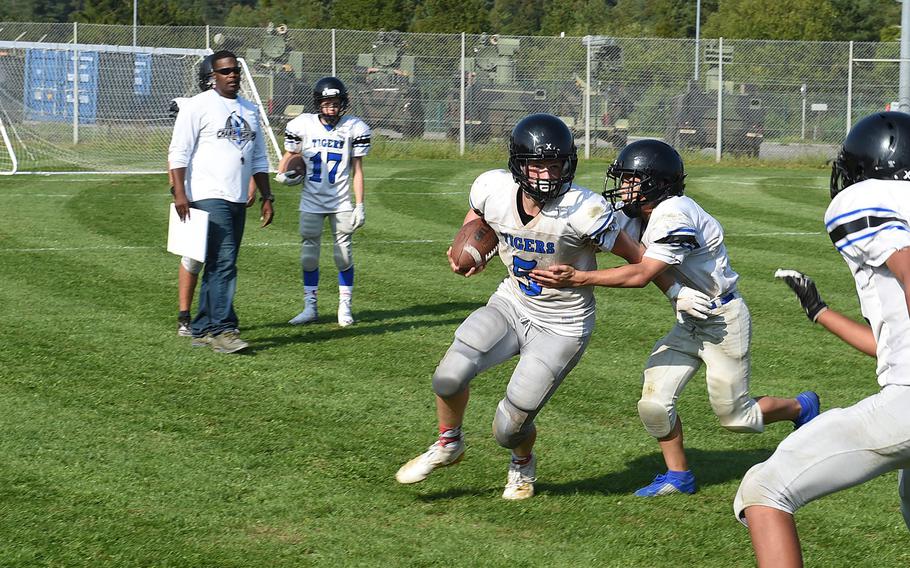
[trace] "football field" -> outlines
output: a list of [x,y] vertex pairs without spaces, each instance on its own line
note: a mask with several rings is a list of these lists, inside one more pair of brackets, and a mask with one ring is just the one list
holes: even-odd
[[[267,229],[258,228],[258,206],[250,212],[240,256],[237,307],[243,337],[252,347],[240,355],[219,355],[175,335],[177,258],[165,251],[168,196],[166,176],[18,176],[0,179],[5,212],[0,230],[0,566],[296,567],[301,566],[491,566],[748,567],[754,564],[747,530],[733,518],[732,501],[740,479],[793,429],[789,423],[772,424],[760,435],[729,433],[720,427],[708,404],[702,369],[680,398],[689,460],[699,484],[698,494],[645,500],[630,495],[664,469],[658,448],[637,417],[641,369],[654,342],[671,328],[675,315],[658,290],[597,290],[598,324],[587,352],[538,418],[537,496],[521,503],[501,500],[509,456],[491,437],[491,421],[515,361],[475,378],[464,428],[468,448],[463,462],[411,487],[396,484],[393,474],[402,463],[426,449],[437,435],[430,378],[461,320],[487,300],[506,271],[497,259],[478,277],[465,279],[450,273],[444,254],[467,209],[468,188],[478,174],[503,163],[449,160],[370,160],[366,160],[366,225],[355,236],[355,326],[340,329],[336,324],[337,286],[331,248],[323,238],[319,322],[299,328],[285,323],[302,309],[296,188],[276,186],[276,221]],[[810,388],[820,393],[823,410],[851,404],[876,391],[875,362],[808,322],[791,291],[772,276],[777,267],[800,269],[815,278],[828,304],[859,319],[852,277],[823,230],[829,171],[821,169],[693,166],[686,191],[724,225],[729,252],[754,320],[752,394],[790,396]],[[810,504],[797,514],[807,566],[910,566],[907,530],[900,515],[896,473]],[[600,191],[606,162],[580,162],[578,182]]]

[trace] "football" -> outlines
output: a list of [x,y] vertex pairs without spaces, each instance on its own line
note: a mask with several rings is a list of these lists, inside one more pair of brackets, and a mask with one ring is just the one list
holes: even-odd
[[497,253],[499,241],[497,234],[481,217],[464,224],[456,235],[452,244],[451,255],[457,266],[459,273],[464,274],[474,267],[481,268]]
[[303,156],[299,154],[294,154],[289,160],[286,165],[286,172],[295,172],[303,176],[306,172],[306,164],[305,160]]

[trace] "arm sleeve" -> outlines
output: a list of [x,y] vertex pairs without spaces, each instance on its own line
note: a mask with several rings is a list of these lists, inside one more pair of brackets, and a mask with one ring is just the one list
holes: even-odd
[[477,177],[473,183],[470,192],[469,201],[469,205],[472,210],[479,215],[483,217],[486,199],[489,195],[490,191],[488,180],[488,172]]
[[170,169],[184,168],[188,166],[194,150],[200,128],[195,106],[189,101],[182,104],[176,118],[168,153],[168,161]]
[[304,146],[304,133],[299,130],[296,126],[296,119],[288,123],[286,127],[284,142],[284,147],[285,151],[293,153],[301,153]]
[[687,255],[702,246],[698,238],[698,231],[691,219],[680,212],[675,212],[666,215],[662,215],[657,218],[652,217],[649,230],[651,242],[643,256],[658,260],[671,265],[681,264]]
[[352,155],[355,157],[363,157],[369,154],[371,144],[371,131],[367,124],[362,121],[358,121],[352,132]]

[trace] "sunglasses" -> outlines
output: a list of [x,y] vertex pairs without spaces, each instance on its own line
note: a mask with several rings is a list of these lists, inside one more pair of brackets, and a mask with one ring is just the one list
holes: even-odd
[[241,67],[236,66],[234,67],[227,67],[218,69],[214,69],[213,72],[225,76],[232,74],[241,74]]

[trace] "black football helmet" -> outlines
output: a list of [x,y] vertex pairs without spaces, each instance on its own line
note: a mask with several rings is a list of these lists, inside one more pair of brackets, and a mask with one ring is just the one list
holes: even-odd
[[[317,81],[313,89],[313,100],[315,108],[321,119],[332,124],[337,123],[347,108],[349,103],[349,99],[347,89],[341,80],[335,77],[325,77]],[[341,105],[338,115],[334,117],[330,117],[321,113],[320,104],[323,100],[336,97],[340,99]]]
[[[509,170],[522,191],[540,203],[544,203],[557,197],[567,191],[575,175],[577,164],[577,151],[572,132],[558,117],[548,114],[540,113],[530,115],[518,122],[511,132],[509,143]],[[562,165],[559,177],[552,179],[531,179],[528,174],[529,161],[560,160]]]
[[899,180],[910,180],[910,115],[902,112],[877,112],[862,119],[851,128],[833,165],[830,183],[830,192],[832,200],[840,191],[853,184],[868,179]]
[[658,203],[670,197],[682,195],[685,187],[684,181],[685,175],[683,162],[677,151],[671,146],[659,140],[647,139],[634,142],[622,149],[614,162],[608,169],[606,176],[603,195],[610,201],[614,209],[620,209],[630,217],[638,217],[641,213],[641,206],[646,203]]
[[213,74],[212,55],[204,57],[198,66],[198,85],[201,92],[207,91],[213,87],[213,80],[212,76]]

